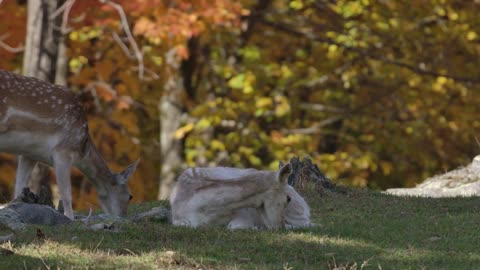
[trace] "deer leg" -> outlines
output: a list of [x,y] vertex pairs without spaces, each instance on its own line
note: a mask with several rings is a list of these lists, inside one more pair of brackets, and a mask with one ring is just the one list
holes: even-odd
[[18,163],[16,175],[15,186],[14,194],[14,198],[17,198],[22,192],[23,188],[27,187],[32,171],[36,163],[36,161],[22,155],[18,155]]
[[55,172],[58,188],[59,186],[60,195],[64,209],[64,215],[73,220],[74,218],[72,206],[71,177],[71,168],[73,161],[71,155],[62,153],[57,153],[53,155],[54,162]]

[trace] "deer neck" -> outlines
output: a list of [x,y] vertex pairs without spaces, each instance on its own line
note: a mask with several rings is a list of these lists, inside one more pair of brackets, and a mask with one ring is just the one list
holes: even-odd
[[87,177],[97,190],[98,195],[105,195],[108,191],[107,187],[112,185],[113,178],[113,174],[109,168],[106,162],[101,155],[98,150],[92,142],[91,138],[89,138],[86,146],[84,155],[76,163],[76,167]]

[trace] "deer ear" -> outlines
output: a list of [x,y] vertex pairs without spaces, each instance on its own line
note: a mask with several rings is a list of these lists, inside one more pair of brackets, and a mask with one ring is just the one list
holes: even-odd
[[279,169],[283,167],[284,165],[285,164],[281,161],[279,161],[279,168],[278,166]]
[[121,184],[125,184],[129,181],[128,180],[135,171],[140,161],[140,159],[137,159],[137,160],[126,168],[120,173],[116,174],[115,180],[116,184],[123,185]]
[[292,171],[292,167],[290,163],[286,163],[288,164],[282,166],[278,171],[277,173],[278,181],[282,184],[286,184],[288,180],[288,178]]

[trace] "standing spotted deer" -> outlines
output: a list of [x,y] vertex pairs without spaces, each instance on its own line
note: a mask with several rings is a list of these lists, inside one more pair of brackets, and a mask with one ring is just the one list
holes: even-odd
[[70,175],[72,166],[76,166],[90,181],[96,189],[101,206],[106,213],[121,216],[126,216],[129,201],[131,197],[127,182],[137,167],[139,160],[127,167],[123,172],[116,174],[111,171],[93,143],[89,135],[86,116],[76,96],[71,92],[62,87],[33,78],[21,76],[10,72],[0,70],[0,151],[19,155],[14,197],[18,197],[27,184],[36,162],[41,162],[54,167],[61,198],[64,206],[64,214],[73,220],[71,185]]
[[255,213],[255,217],[263,228],[270,229],[281,228],[285,226],[285,210],[289,201],[287,181],[292,169],[290,164],[286,164],[277,171],[262,171],[251,169],[240,169],[220,167],[216,168],[192,168],[188,169],[180,175],[170,197],[170,201],[172,209],[172,221],[174,225],[180,225],[194,227],[213,225],[228,225],[240,209],[251,208]]

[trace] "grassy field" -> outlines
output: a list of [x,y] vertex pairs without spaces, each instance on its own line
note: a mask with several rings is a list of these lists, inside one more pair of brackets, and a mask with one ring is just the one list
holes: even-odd
[[[480,222],[480,198],[432,199],[394,197],[371,191],[357,190],[344,194],[326,192],[318,193],[310,189],[302,192],[312,208],[313,221],[321,225],[314,228],[289,231],[231,231],[221,228],[197,229],[179,228],[166,224],[150,222],[123,225],[120,232],[96,232],[88,230],[77,224],[64,227],[34,227],[19,235],[14,242],[0,245],[4,249],[11,250],[14,254],[9,254],[4,250],[0,252],[0,269],[200,269],[478,269],[480,262],[480,234],[478,230]],[[131,212],[136,212],[158,206],[158,202],[132,206]],[[46,238],[36,236],[39,228]]]

